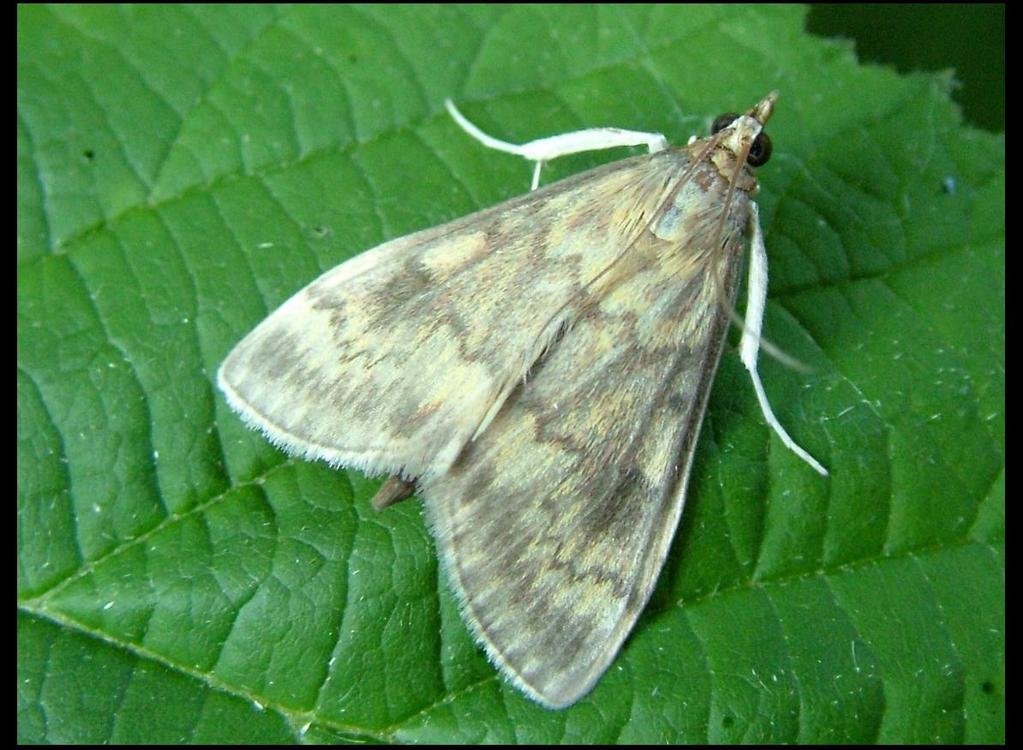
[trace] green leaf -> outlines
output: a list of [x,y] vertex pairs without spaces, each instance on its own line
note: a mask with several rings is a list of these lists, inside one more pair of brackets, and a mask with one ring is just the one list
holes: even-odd
[[[947,96],[952,78],[859,66],[847,46],[803,34],[803,11],[789,7],[497,6],[478,7],[20,6],[18,13],[18,733],[22,742],[287,742],[291,741],[544,742],[1004,742],[1004,139],[963,127]],[[499,678],[465,631],[414,502],[377,515],[367,503],[378,482],[285,457],[240,423],[214,388],[213,374],[230,347],[277,305],[323,271],[380,242],[466,214],[528,189],[529,164],[479,147],[452,124],[441,103],[449,95],[484,129],[512,142],[599,124],[661,132],[680,143],[720,112],[745,108],[774,87],[782,94],[770,128],[776,155],[760,172],[762,220],[773,265],[766,335],[813,369],[803,374],[765,358],[762,374],[782,424],[832,471],[818,478],[769,433],[734,350],[724,356],[697,454],[685,517],[653,599],[615,663],[588,698],[562,713],[535,706]],[[548,181],[621,156],[601,152],[563,159],[544,174]]]

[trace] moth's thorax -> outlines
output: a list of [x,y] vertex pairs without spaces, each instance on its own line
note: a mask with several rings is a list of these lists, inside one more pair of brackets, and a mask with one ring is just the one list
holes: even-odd
[[[756,181],[749,166],[742,166],[737,175],[724,173],[721,167],[707,152],[707,140],[703,140],[686,147],[691,160],[685,168],[687,179],[682,180],[662,212],[651,227],[654,235],[666,242],[694,249],[694,244],[705,245],[708,251],[716,244],[711,238],[722,232],[728,235],[741,230],[748,218],[750,193],[756,188]],[[730,184],[734,179],[736,188],[730,190]]]
[[[741,234],[749,216],[749,199],[757,194],[758,186],[752,163],[751,151],[773,109],[774,93],[744,115],[738,116],[711,136],[693,140],[680,150],[686,157],[683,180],[651,227],[654,235],[667,242],[687,246],[698,257],[728,244],[735,234]],[[696,237],[701,239],[703,247],[692,247]]]
[[710,161],[722,179],[726,184],[734,180],[736,190],[745,192],[750,196],[756,196],[758,189],[758,184],[753,170],[744,160],[740,163],[738,155],[728,148],[723,148],[719,146],[710,153]]

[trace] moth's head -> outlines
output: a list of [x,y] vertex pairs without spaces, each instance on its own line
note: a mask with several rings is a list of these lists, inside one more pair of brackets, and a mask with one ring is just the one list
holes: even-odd
[[737,188],[755,195],[757,191],[757,183],[753,169],[766,163],[770,157],[772,148],[770,139],[764,131],[764,126],[771,116],[778,94],[775,90],[743,114],[730,113],[719,115],[713,122],[710,136],[701,139],[691,138],[687,148],[697,161],[706,159],[714,164],[733,189]]
[[731,113],[720,115],[715,119],[711,129],[712,137],[718,136],[717,147],[727,149],[738,159],[753,167],[763,166],[769,159],[773,148],[770,139],[762,129],[771,116],[779,92],[774,91],[742,115]]

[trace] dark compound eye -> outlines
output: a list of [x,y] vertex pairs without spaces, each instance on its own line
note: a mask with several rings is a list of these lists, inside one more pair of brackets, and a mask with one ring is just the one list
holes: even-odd
[[772,151],[772,141],[766,133],[761,132],[754,141],[747,156],[747,162],[754,167],[759,167],[766,163],[770,158]]
[[734,113],[725,113],[727,114],[722,114],[715,118],[712,124],[711,131],[712,134],[716,134],[731,124],[734,120],[738,118],[738,115]]

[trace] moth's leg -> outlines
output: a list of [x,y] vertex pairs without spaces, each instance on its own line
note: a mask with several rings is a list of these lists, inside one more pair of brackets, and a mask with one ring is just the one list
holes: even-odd
[[757,369],[757,363],[767,291],[767,255],[759,220],[759,212],[757,204],[751,200],[750,225],[751,253],[748,283],[748,300],[743,334],[740,344],[740,358],[750,374],[757,397],[765,419],[787,447],[793,451],[819,473],[826,476],[828,472],[823,466],[791,438],[774,415],[768,400]]
[[382,510],[412,496],[416,490],[416,482],[408,482],[397,476],[390,476],[381,486],[371,500],[372,506],[378,511]]
[[521,156],[535,163],[531,189],[536,189],[539,183],[539,176],[543,163],[563,155],[617,147],[645,145],[651,154],[666,149],[668,145],[667,139],[662,134],[611,128],[593,128],[537,139],[521,145],[505,142],[486,134],[462,115],[449,98],[445,103],[446,108],[457,124],[471,136],[490,148]]

